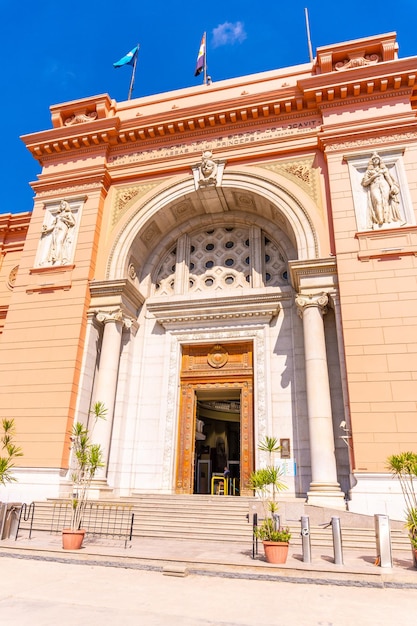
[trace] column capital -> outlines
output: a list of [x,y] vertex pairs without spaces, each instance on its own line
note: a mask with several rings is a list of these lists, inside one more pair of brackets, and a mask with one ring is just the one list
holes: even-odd
[[124,315],[122,309],[119,309],[115,311],[96,311],[95,316],[98,322],[105,324],[112,322],[121,322],[123,327],[127,329],[130,329],[134,323],[133,319]]
[[324,315],[327,311],[327,306],[329,301],[329,297],[325,292],[317,294],[298,294],[295,299],[295,301],[297,308],[298,314],[302,319],[304,310],[310,307],[314,307],[319,308],[321,313]]

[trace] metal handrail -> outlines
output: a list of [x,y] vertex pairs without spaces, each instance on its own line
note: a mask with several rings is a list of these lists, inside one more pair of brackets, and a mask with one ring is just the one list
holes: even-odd
[[29,534],[29,540],[31,538],[35,508],[35,503],[31,502],[28,506],[25,502],[21,506],[19,516],[17,527],[15,535],[15,541],[17,540],[21,522],[22,520],[26,522],[30,519]]

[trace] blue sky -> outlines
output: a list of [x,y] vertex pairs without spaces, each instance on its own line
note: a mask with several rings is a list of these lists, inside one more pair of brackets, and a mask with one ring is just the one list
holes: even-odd
[[417,56],[416,26],[417,22],[417,0],[379,1],[367,4],[358,0],[342,3],[331,0],[275,0],[266,4],[245,0],[234,3],[215,0],[204,4],[188,0],[170,0],[147,2],[127,0],[117,3],[92,3],[76,0],[66,3],[49,0],[32,0],[24,4],[11,0],[0,0],[1,20],[0,29],[2,105],[1,198],[0,213],[31,211],[33,204],[33,193],[30,184],[41,170],[18,137],[52,127],[49,106],[104,93],[118,101],[127,100],[131,71],[130,66],[114,69],[112,65],[138,43],[140,47],[133,98],[202,84],[202,77],[193,76],[202,33],[207,31],[208,69],[213,81],[304,63],[309,60],[304,7],[308,8],[313,55],[320,46],[392,31],[397,32],[400,57]]

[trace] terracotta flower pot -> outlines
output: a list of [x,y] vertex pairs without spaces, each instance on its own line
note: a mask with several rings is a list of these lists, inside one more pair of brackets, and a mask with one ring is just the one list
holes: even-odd
[[269,563],[280,564],[284,564],[287,559],[289,546],[288,542],[281,542],[263,541],[264,550],[266,561]]
[[83,542],[84,536],[86,531],[84,529],[76,530],[76,531],[69,529],[62,529],[62,545],[63,549],[68,550],[76,550],[81,548]]

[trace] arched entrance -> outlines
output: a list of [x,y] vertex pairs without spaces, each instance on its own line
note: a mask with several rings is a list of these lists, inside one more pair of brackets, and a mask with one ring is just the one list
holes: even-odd
[[234,495],[247,493],[246,485],[254,464],[253,417],[253,342],[232,343],[215,344],[184,345],[182,350],[180,387],[181,391],[178,426],[178,438],[176,472],[176,493],[209,493],[211,489],[212,474],[221,473],[227,464],[232,472]]

